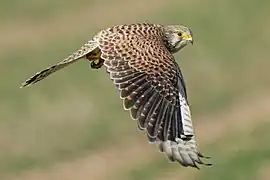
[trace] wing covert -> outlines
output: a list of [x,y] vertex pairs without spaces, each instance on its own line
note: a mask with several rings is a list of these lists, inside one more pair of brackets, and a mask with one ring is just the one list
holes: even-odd
[[[187,98],[186,89],[182,74],[173,56],[165,46],[163,40],[163,34],[162,27],[156,25],[146,24],[136,24],[132,25],[121,25],[102,31],[99,40],[99,47],[102,53],[101,57],[105,60],[104,64],[109,75],[120,91],[120,96],[123,100],[125,109],[130,111],[131,117],[138,121],[138,129],[147,131],[148,141],[157,143],[161,142],[164,151],[170,159],[176,160],[183,165],[196,167],[196,163],[202,163],[200,159],[195,140],[193,128]],[[171,154],[166,151],[168,148]]]

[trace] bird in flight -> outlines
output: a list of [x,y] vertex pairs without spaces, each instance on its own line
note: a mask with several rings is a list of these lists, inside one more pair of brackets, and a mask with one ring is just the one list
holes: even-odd
[[109,76],[120,92],[120,97],[123,101],[124,110],[129,110],[131,118],[137,121],[138,129],[146,132],[149,142],[157,144],[160,151],[165,153],[170,161],[179,163],[184,166],[199,168],[197,164],[210,165],[201,160],[208,157],[204,156],[199,152],[195,138],[194,128],[193,128],[184,79],[181,71],[173,55],[188,44],[193,44],[193,33],[189,28],[181,25],[166,25],[142,23],[137,24],[119,25],[100,31],[92,39],[85,43],[82,47],[62,61],[39,72],[38,72],[23,83],[20,88],[34,84],[55,72],[81,59],[86,59],[90,61],[91,68],[98,69],[104,65]]

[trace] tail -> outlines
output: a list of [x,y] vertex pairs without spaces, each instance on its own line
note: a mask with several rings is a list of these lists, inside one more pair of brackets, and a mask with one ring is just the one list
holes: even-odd
[[78,50],[62,61],[45,69],[41,71],[36,73],[35,75],[31,77],[21,84],[21,88],[34,84],[41,80],[42,80],[51,74],[73,63],[79,60],[84,57],[85,57],[85,55],[89,53],[98,47],[98,43],[92,39],[85,44]]

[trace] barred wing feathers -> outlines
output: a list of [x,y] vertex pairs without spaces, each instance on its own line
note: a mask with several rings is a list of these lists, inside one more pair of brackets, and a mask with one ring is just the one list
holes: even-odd
[[131,117],[138,121],[138,126],[140,130],[145,130],[149,141],[158,144],[161,151],[165,153],[171,161],[177,161],[184,166],[188,166],[197,167],[197,164],[206,164],[201,161],[202,156],[199,152],[197,147],[188,104],[185,86],[181,72],[172,55],[166,48],[163,41],[163,31],[162,26],[149,24],[135,24],[131,25],[124,25],[116,26],[100,32],[99,37],[99,47],[102,53],[101,57],[105,60],[104,64],[113,82],[118,88],[120,92],[120,96],[123,100],[124,108],[130,111]]

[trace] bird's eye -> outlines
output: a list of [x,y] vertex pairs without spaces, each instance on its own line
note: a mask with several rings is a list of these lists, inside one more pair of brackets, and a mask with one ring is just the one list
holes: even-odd
[[180,38],[182,36],[182,32],[178,32],[177,34]]

